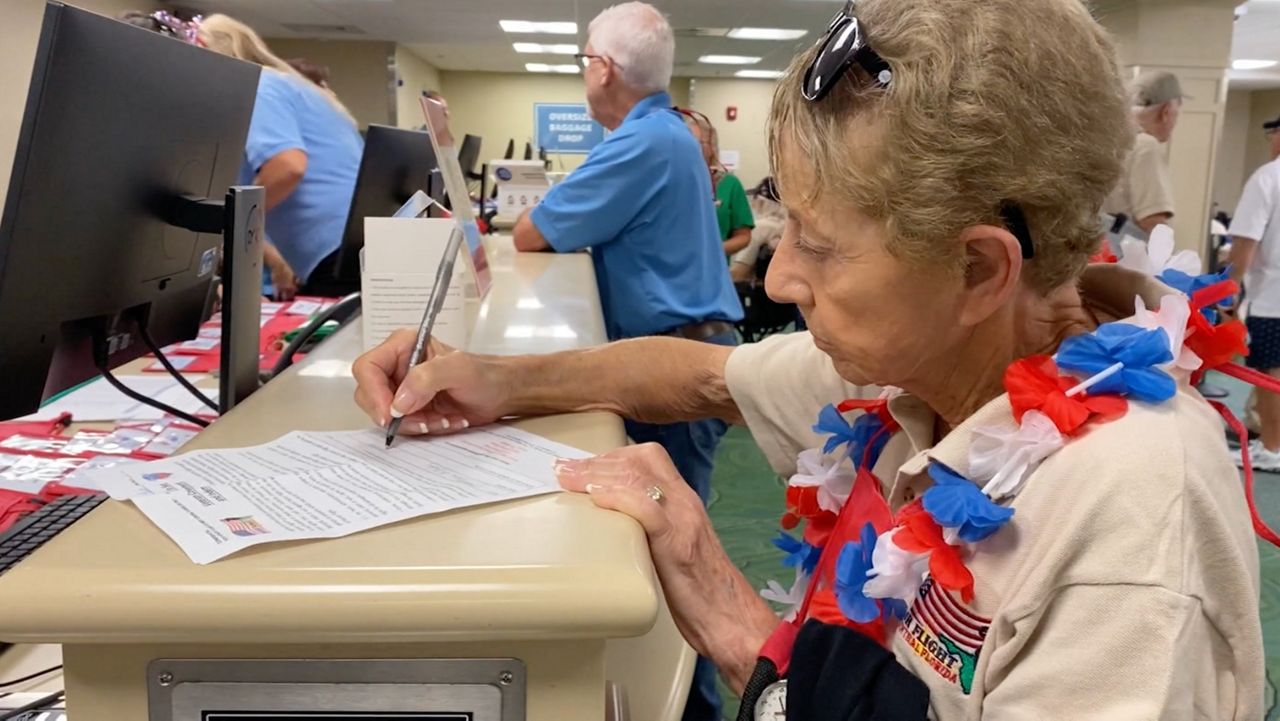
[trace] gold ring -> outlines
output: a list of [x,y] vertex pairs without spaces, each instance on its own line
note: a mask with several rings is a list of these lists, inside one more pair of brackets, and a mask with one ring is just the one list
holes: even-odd
[[660,487],[655,485],[648,488],[645,492],[647,496],[657,503],[661,503],[664,499],[665,495],[663,491]]

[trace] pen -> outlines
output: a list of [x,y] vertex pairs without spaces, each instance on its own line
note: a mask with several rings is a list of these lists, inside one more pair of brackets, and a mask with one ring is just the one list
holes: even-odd
[[[463,234],[460,228],[455,226],[451,234],[436,274],[426,308],[418,330],[417,338],[409,359],[406,373],[421,361],[435,322],[442,308],[450,285],[456,258],[460,250],[463,238]],[[386,441],[386,448],[390,447],[402,423],[403,416],[397,416],[392,408],[392,418],[387,428]]]

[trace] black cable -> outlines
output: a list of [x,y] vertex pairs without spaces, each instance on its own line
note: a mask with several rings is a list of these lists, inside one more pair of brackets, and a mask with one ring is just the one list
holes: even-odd
[[36,700],[26,705],[4,713],[0,717],[0,721],[10,721],[20,718],[30,712],[41,710],[50,705],[59,701],[64,697],[65,691],[59,691]]
[[[104,364],[99,364],[98,370],[109,383],[123,394],[133,399],[203,428],[209,426],[209,422],[151,398],[129,388],[119,381]],[[0,721],[4,721],[1,716]]]
[[28,675],[20,678],[2,682],[0,682],[0,688],[5,688],[15,686],[62,669],[63,665],[56,665]]
[[219,411],[218,404],[210,399],[175,368],[156,343],[149,332],[146,321],[140,318],[137,323],[142,338],[145,344],[171,376],[200,401],[215,412]]
[[[328,321],[338,315],[346,313],[350,314],[353,309],[360,307],[361,299],[361,294],[357,292],[346,296],[336,302],[324,311],[318,314],[302,327],[286,347],[270,373],[272,379],[292,365],[293,357],[310,338]],[[347,315],[339,322],[343,322],[352,315]]]

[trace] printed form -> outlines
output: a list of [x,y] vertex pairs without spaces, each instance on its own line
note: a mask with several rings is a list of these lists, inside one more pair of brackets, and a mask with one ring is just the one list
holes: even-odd
[[293,432],[267,444],[248,448],[199,451],[160,461],[88,471],[80,474],[117,500],[130,500],[195,562],[205,564],[252,546],[275,541],[333,538],[431,513],[559,491],[552,465],[557,458],[582,458],[592,455],[515,428],[496,426],[455,435],[400,439],[388,450],[380,430],[333,432]]

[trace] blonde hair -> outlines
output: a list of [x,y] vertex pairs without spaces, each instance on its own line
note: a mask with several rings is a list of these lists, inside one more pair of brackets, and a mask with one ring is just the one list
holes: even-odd
[[[1025,214],[1036,253],[1023,272],[1030,287],[1044,293],[1077,277],[1100,240],[1097,211],[1117,181],[1134,136],[1129,124],[1129,104],[1111,41],[1080,0],[859,0],[855,10],[869,43],[894,71],[887,90],[873,83],[860,69],[850,70],[822,101],[809,102],[800,94],[804,73],[817,53],[816,47],[796,58],[775,91],[769,131],[771,163],[784,196],[794,180],[786,172],[812,171],[801,185],[813,188],[808,197],[788,201],[812,203],[820,198],[849,205],[886,226],[889,252],[908,263],[942,264],[953,273],[965,272],[964,248],[956,239],[964,228],[980,224],[1002,225],[1001,204],[1015,202]],[[792,162],[779,162],[784,152]]]
[[356,127],[357,121],[334,93],[315,86],[313,82],[288,63],[271,52],[264,40],[252,28],[241,22],[224,14],[212,14],[199,21],[198,40],[210,50],[271,69],[301,81],[304,87],[321,92],[334,107]]

